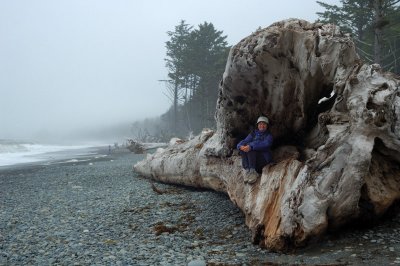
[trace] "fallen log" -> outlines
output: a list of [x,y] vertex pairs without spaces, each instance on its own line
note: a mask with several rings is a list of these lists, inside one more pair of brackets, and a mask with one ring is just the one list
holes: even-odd
[[[175,144],[159,150],[134,166],[135,170],[144,176],[165,182],[212,189],[226,193],[235,204],[245,213],[246,223],[253,235],[253,242],[272,250],[281,251],[305,245],[308,241],[320,238],[329,230],[337,230],[346,224],[358,221],[366,223],[379,218],[400,199],[400,79],[393,74],[383,72],[379,66],[365,64],[360,60],[350,37],[342,34],[338,27],[294,19],[275,23],[251,35],[232,47],[221,83],[216,115],[217,132],[206,130],[190,141]],[[251,185],[244,183],[239,157],[234,151],[236,143],[247,134],[260,114],[266,114],[271,120],[271,131],[275,139],[273,154],[276,164],[264,166],[261,178]]]
[[162,147],[166,147],[168,145],[165,143],[144,143],[131,139],[127,139],[127,149],[136,154],[142,154],[146,152],[148,150],[154,149]]

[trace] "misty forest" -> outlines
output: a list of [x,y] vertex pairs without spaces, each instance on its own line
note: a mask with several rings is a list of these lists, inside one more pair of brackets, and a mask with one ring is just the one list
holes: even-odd
[[[172,31],[166,32],[171,39],[165,43],[167,51],[165,60],[168,71],[168,80],[158,80],[165,84],[165,89],[162,93],[172,102],[169,110],[158,118],[134,122],[131,128],[132,134],[137,141],[167,141],[172,137],[187,138],[197,134],[204,128],[216,129],[215,108],[218,97],[218,87],[224,71],[230,47],[227,43],[222,29],[216,29],[212,23],[205,22],[195,27],[186,23],[182,20]],[[317,1],[326,11],[317,13],[319,17],[318,21],[322,23],[332,23],[338,26],[342,32],[350,34],[355,43],[357,53],[363,61],[371,64],[375,63],[380,64],[383,70],[399,74],[400,70],[400,9],[397,0],[385,1],[341,0],[341,6],[327,4],[321,1]]]

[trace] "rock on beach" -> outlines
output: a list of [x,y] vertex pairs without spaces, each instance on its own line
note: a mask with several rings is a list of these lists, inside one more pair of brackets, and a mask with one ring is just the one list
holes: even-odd
[[322,264],[327,265],[366,264],[387,265],[400,262],[400,225],[399,216],[387,220],[373,229],[350,230],[340,235],[329,236],[317,245],[296,251],[290,254],[273,253],[251,244],[251,234],[244,223],[244,216],[226,195],[207,190],[198,190],[186,187],[155,183],[142,178],[132,171],[132,165],[144,156],[122,151],[83,162],[57,163],[46,165],[39,164],[0,168],[0,265],[177,265],[311,265]]

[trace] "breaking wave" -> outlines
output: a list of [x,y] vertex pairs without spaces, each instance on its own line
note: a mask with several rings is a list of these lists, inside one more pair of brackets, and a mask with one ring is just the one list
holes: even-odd
[[49,145],[39,144],[32,142],[27,141],[11,140],[0,139],[0,166],[11,165],[15,164],[42,161],[52,159],[54,159],[55,154],[49,155],[52,153],[68,151],[83,149],[88,148],[94,146],[82,145],[69,146],[61,145]]

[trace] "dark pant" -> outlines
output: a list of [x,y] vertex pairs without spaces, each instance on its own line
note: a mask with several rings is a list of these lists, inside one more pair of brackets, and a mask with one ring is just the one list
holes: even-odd
[[259,173],[261,173],[264,166],[268,164],[263,155],[262,152],[252,151],[245,153],[247,152],[240,151],[240,152],[242,159],[242,164],[243,168],[248,169],[254,169]]

